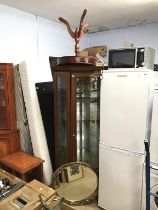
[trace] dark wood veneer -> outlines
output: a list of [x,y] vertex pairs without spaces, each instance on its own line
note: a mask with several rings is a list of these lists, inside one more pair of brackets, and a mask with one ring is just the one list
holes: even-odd
[[58,104],[59,103],[58,96],[58,78],[64,78],[66,86],[65,92],[66,102],[65,106],[66,108],[66,135],[67,143],[66,141],[67,155],[67,162],[77,161],[76,160],[76,139],[77,135],[76,124],[76,91],[75,93],[76,88],[76,84],[77,78],[86,77],[84,78],[89,77],[91,78],[100,76],[103,69],[103,67],[99,67],[91,65],[85,65],[77,64],[79,65],[74,64],[74,65],[70,64],[60,65],[54,65],[54,61],[49,58],[52,74],[53,78],[54,94],[54,122],[55,128],[54,126],[55,132],[55,162],[56,168],[60,166],[61,149],[59,143],[58,134],[59,136],[60,129],[58,128],[59,116],[60,114]]
[[[1,120],[0,127],[0,158],[5,156],[20,149],[19,131],[18,130],[16,126],[16,117],[14,99],[14,95],[13,76],[13,65],[10,63],[0,63],[0,73],[1,77],[3,74],[4,82],[3,80],[4,90],[1,86],[1,92],[3,91],[5,92],[1,93],[0,94],[3,94],[5,100],[5,102],[2,102],[3,98],[3,97],[0,97],[0,105],[1,107],[0,112],[0,122]],[[5,108],[4,109],[2,105],[4,103]],[[2,119],[6,118],[6,120],[4,120],[4,124]],[[1,118],[2,117],[3,115],[3,118]]]

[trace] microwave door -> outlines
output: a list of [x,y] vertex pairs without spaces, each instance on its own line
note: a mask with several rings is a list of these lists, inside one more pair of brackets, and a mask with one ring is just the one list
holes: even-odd
[[119,50],[110,50],[109,53],[109,68],[135,68],[136,56],[136,49],[121,49]]

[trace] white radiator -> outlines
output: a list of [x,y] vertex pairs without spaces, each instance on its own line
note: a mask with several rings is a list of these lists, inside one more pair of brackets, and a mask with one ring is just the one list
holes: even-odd
[[[40,81],[35,81],[35,77],[37,79],[40,73],[40,69],[38,64],[38,60],[34,59],[20,63],[22,64],[19,64],[19,68],[22,86],[26,108],[26,112],[27,114],[30,131],[31,138],[34,155],[45,160],[43,167],[44,178],[44,182],[49,185],[51,184],[52,170],[52,169],[48,148],[45,133],[42,120],[39,104],[35,87],[35,83]],[[43,69],[43,73],[45,73],[45,69]],[[51,76],[51,71],[50,74]]]
[[30,134],[29,127],[27,119],[26,111],[24,101],[22,89],[20,75],[18,66],[14,66],[14,72],[13,70],[14,76],[14,89],[15,99],[16,113],[17,127],[19,130],[20,136],[20,140],[21,150],[25,152],[32,153],[32,147]]

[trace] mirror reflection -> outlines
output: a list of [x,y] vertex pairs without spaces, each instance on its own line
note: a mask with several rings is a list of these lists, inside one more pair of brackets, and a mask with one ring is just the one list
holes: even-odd
[[87,203],[88,203],[93,200],[97,196],[98,180],[95,170],[89,164],[81,162],[73,162],[64,165],[55,171],[53,178],[52,185],[52,186],[56,191],[58,195],[62,198],[64,198],[64,202],[68,203],[72,205],[81,205]]

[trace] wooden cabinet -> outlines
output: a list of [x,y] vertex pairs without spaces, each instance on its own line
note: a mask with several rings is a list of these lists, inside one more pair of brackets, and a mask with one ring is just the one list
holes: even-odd
[[60,166],[65,163],[73,161],[83,161],[92,164],[96,168],[98,168],[98,164],[99,140],[100,116],[100,83],[101,67],[99,67],[88,65],[64,65],[60,66],[51,66],[52,71],[54,88],[54,112],[55,134],[55,157],[56,167]]
[[14,100],[14,95],[13,76],[13,66],[12,64],[0,63],[0,158],[12,152],[16,151],[20,149],[19,136],[19,132],[16,127],[16,118]]

